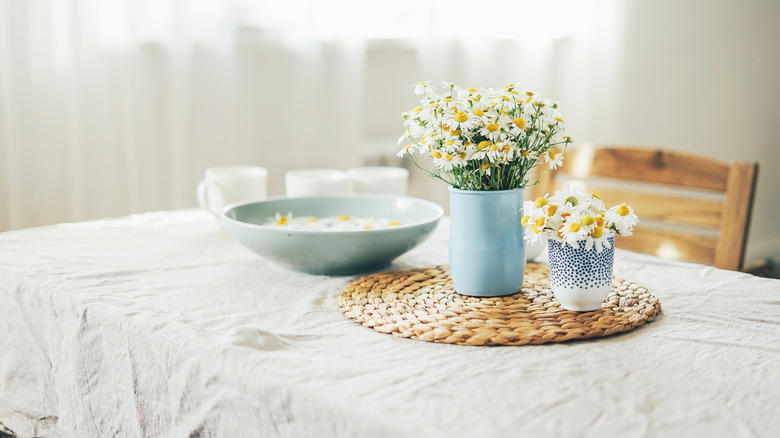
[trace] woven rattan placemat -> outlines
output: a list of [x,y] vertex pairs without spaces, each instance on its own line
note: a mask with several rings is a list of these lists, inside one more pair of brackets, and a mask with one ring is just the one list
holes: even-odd
[[625,280],[613,279],[612,289],[601,309],[589,313],[563,310],[550,289],[549,272],[546,265],[527,263],[523,287],[520,292],[510,296],[486,298],[468,297],[454,291],[447,265],[413,270],[375,273],[354,281],[339,295],[338,302],[341,311],[348,317],[380,332],[424,341],[468,345],[519,345],[566,341],[606,336],[630,330],[653,320],[660,310],[660,301],[640,285]]

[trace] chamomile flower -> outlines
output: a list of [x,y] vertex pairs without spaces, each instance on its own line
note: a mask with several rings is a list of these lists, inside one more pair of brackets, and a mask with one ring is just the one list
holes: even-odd
[[631,207],[624,203],[620,205],[610,208],[606,213],[604,218],[610,229],[611,229],[621,235],[626,236],[632,235],[633,228],[638,222],[638,218]]
[[453,131],[455,130],[466,131],[473,129],[481,123],[474,115],[455,107],[454,110],[446,112],[443,118],[442,125]]
[[562,206],[567,205],[576,207],[584,203],[590,196],[580,184],[569,184],[556,191],[550,199],[550,202]]
[[414,93],[417,95],[422,95],[428,92],[429,90],[429,81],[424,81],[426,82],[418,82],[415,86]]
[[531,200],[523,202],[523,210],[522,210],[525,214],[532,215],[536,217],[541,216],[547,216],[547,211],[549,206],[548,202],[549,194],[546,194],[542,197],[540,197],[535,200]]
[[605,249],[609,249],[612,245],[609,238],[614,236],[614,233],[611,232],[600,227],[596,227],[591,233],[586,240],[585,249],[588,250],[595,248],[596,252],[600,253]]
[[558,230],[558,233],[565,243],[575,248],[579,246],[578,242],[584,239],[589,233],[589,229],[581,224],[580,220],[576,215],[571,215],[566,217],[562,224]]
[[435,149],[431,154],[433,158],[433,162],[435,166],[446,171],[452,170],[458,162],[455,156],[449,153],[440,151]]
[[551,170],[557,169],[557,167],[562,166],[563,162],[563,154],[557,154],[551,149],[546,152],[545,156],[545,160],[549,165]]

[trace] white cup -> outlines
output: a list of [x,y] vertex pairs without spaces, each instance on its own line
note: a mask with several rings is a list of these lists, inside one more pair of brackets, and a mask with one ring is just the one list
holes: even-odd
[[346,172],[335,169],[298,169],[285,172],[285,193],[287,197],[317,196],[328,195],[343,194],[347,193],[348,188],[348,184]]
[[406,195],[408,187],[409,173],[407,169],[400,167],[378,166],[367,166],[347,169],[350,185],[350,191],[353,193],[382,193],[402,195]]
[[234,202],[252,199],[262,199],[267,196],[268,170],[261,166],[239,165],[235,166],[226,166],[210,167],[205,170],[205,177],[199,183],[197,189],[198,204],[215,216],[219,216],[223,207]]

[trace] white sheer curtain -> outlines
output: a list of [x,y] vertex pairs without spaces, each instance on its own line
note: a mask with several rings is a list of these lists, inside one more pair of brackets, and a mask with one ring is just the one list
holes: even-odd
[[206,166],[230,163],[254,163],[278,167],[358,164],[349,153],[359,147],[359,126],[362,115],[359,106],[361,59],[360,42],[315,39],[306,35],[286,35],[286,29],[263,28],[247,20],[247,6],[239,2],[102,1],[2,1],[0,10],[0,230],[157,209],[193,206],[193,188]]
[[554,98],[568,69],[561,63],[566,51],[585,49],[596,28],[606,29],[615,4],[594,9],[592,2],[493,1],[488,7],[460,0],[376,2],[295,0],[283,2],[239,0],[227,1],[36,0],[26,1],[0,0],[0,230],[154,210],[195,206],[193,189],[206,166],[238,163],[263,165],[271,169],[271,193],[281,193],[283,171],[298,167],[347,167],[373,161],[394,163],[395,141],[402,131],[400,113],[417,103],[410,86],[420,80],[454,80],[476,86],[500,86],[520,80]]

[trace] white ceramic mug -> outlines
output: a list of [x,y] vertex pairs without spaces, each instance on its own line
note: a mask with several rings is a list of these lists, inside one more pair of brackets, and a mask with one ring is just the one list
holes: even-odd
[[262,199],[267,196],[268,170],[259,166],[238,165],[234,166],[226,166],[210,167],[205,170],[205,177],[199,183],[197,189],[198,204],[215,216],[219,215],[223,207],[234,202],[252,199]]
[[317,196],[343,194],[347,193],[348,187],[348,179],[345,171],[334,169],[298,169],[285,172],[285,193],[287,197]]
[[382,193],[402,195],[406,195],[408,187],[409,171],[405,168],[400,167],[378,166],[367,166],[347,169],[347,173],[349,180],[351,193]]

